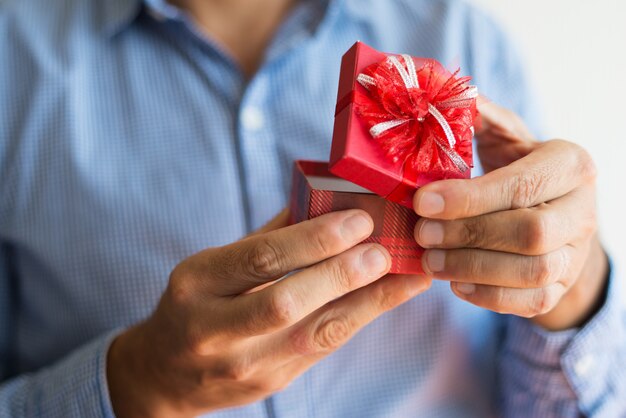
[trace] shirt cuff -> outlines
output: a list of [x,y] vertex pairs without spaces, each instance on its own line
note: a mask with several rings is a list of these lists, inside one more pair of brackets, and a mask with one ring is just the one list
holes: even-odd
[[0,411],[8,411],[10,416],[19,417],[42,416],[53,418],[78,417],[114,418],[108,387],[106,373],[107,354],[111,342],[122,330],[114,330],[102,336],[73,352],[58,363],[32,374],[21,375],[0,386]]
[[526,411],[538,412],[532,408],[533,404],[547,416],[579,416],[581,412],[591,417],[616,416],[618,405],[626,387],[626,325],[621,299],[621,278],[613,265],[611,265],[605,303],[592,319],[581,329],[574,329],[557,332],[549,332],[522,318],[510,317],[503,349],[501,369],[506,409],[513,404],[516,409],[523,408],[522,403],[531,408]]

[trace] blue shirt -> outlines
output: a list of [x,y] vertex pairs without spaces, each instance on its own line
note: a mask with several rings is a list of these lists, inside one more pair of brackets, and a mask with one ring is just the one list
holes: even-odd
[[[120,330],[150,315],[165,287],[171,270],[182,259],[206,247],[232,242],[265,223],[286,205],[293,159],[328,159],[340,57],[357,38],[381,50],[435,58],[470,75],[487,97],[520,113],[535,128],[537,120],[524,78],[524,67],[501,32],[490,19],[461,0],[311,0],[301,2],[280,27],[257,74],[248,82],[232,58],[217,43],[201,34],[182,11],[155,1],[149,6],[139,0],[0,0],[0,382],[0,416],[112,417],[105,372],[107,347]],[[594,418],[626,416],[626,327],[617,292],[619,275],[614,266],[608,298],[601,311],[582,329],[549,334],[520,318],[501,316],[457,300],[444,282],[371,324],[340,350],[319,363],[282,392],[262,402],[213,414],[217,417],[483,417],[498,415],[517,417],[577,417],[582,413]]]

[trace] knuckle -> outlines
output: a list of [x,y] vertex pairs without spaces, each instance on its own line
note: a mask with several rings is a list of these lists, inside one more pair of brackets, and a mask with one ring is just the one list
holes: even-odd
[[488,307],[492,311],[501,314],[510,314],[514,310],[514,306],[511,303],[511,298],[508,294],[509,290],[499,287],[493,287],[488,290],[484,295],[484,306]]
[[373,296],[375,304],[380,312],[385,312],[390,310],[394,308],[399,305],[410,297],[406,289],[399,289],[388,286],[381,285],[377,287],[376,291]]
[[575,165],[579,168],[582,178],[588,181],[593,181],[597,178],[598,172],[597,167],[593,159],[588,151],[582,147],[576,144],[570,144],[576,147],[577,164]]
[[583,219],[581,224],[580,235],[583,237],[589,237],[596,233],[598,228],[596,214],[594,209],[588,216]]
[[248,380],[252,374],[252,368],[248,363],[243,360],[225,359],[221,359],[215,361],[210,368],[208,379],[215,379],[232,381],[237,382],[243,382]]
[[493,288],[490,294],[490,309],[498,313],[502,314],[506,314],[510,313],[510,307],[507,298],[506,294],[506,290],[502,288]]
[[349,320],[344,316],[338,316],[336,317],[331,317],[312,330],[308,327],[301,327],[291,332],[289,336],[291,345],[296,353],[305,356],[323,354],[329,353],[339,348],[350,338],[352,326]]
[[530,272],[529,276],[530,282],[530,287],[535,288],[544,288],[553,282],[554,278],[554,265],[553,267],[552,257],[545,255],[530,257]]
[[339,257],[328,264],[327,268],[329,277],[331,278],[336,290],[337,294],[343,294],[347,291],[351,290],[354,286],[354,279],[356,274],[358,274],[351,261],[346,259],[345,257]]
[[535,292],[533,300],[530,305],[530,309],[528,313],[529,318],[547,313],[553,309],[558,301],[558,295],[553,286],[549,286],[544,288],[539,289]]
[[536,203],[537,197],[541,195],[546,186],[544,175],[537,173],[530,175],[523,173],[512,178],[511,183],[509,186],[509,192],[511,195],[511,209],[527,208],[535,205]]
[[449,180],[451,185],[455,185],[464,191],[461,195],[465,197],[459,202],[459,207],[460,211],[464,214],[475,213],[480,213],[482,208],[483,203],[481,199],[482,193],[480,189],[476,184],[472,183],[465,183],[460,180]]
[[248,382],[247,385],[250,390],[254,392],[266,394],[272,394],[280,391],[286,386],[282,383],[272,378],[263,378],[265,379]]
[[293,296],[288,290],[278,286],[276,287],[269,296],[266,306],[266,311],[264,316],[271,327],[284,327],[290,325],[296,318],[297,314]]
[[247,264],[249,267],[249,272],[255,277],[263,279],[278,276],[282,270],[282,255],[276,245],[266,238],[262,238],[258,244],[257,244],[249,251],[248,256]]
[[463,238],[465,243],[470,247],[474,247],[474,248],[482,246],[483,226],[478,217],[473,219],[468,219],[463,222]]
[[192,272],[185,266],[179,265],[174,270],[171,275],[167,289],[167,294],[173,303],[178,306],[187,306],[194,300],[196,293],[195,278]]
[[311,236],[311,249],[315,256],[326,257],[336,253],[338,245],[336,244],[341,240],[335,226],[331,224],[323,224],[316,228],[314,233]]
[[540,255],[547,252],[549,243],[548,241],[549,235],[547,215],[544,214],[535,210],[528,210],[526,219],[521,224],[522,230],[520,235],[523,237],[523,250],[526,254],[533,255]]
[[462,267],[467,274],[469,278],[475,278],[484,276],[484,269],[485,267],[483,259],[478,252],[471,251],[460,251],[456,257],[453,252],[449,252],[446,258],[446,269],[456,270],[458,265]]
[[352,327],[347,317],[343,316],[338,316],[330,319],[321,324],[313,335],[313,345],[316,352],[322,353],[326,353],[334,351],[342,346],[350,337]]

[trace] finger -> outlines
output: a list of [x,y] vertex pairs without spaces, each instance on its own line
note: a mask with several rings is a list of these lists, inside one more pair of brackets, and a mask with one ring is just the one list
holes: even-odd
[[373,220],[364,210],[350,210],[330,213],[305,222],[262,234],[255,235],[238,242],[216,249],[207,250],[202,261],[205,265],[198,266],[197,270],[205,269],[211,276],[207,281],[213,292],[221,296],[239,294],[280,277],[294,270],[308,266],[343,252],[368,237],[373,232]]
[[533,152],[509,165],[493,171],[483,176],[467,180],[447,180],[431,183],[419,189],[414,198],[414,207],[418,215],[429,218],[446,219],[457,219],[477,216],[498,211],[532,207],[544,202],[563,196],[580,185],[591,182],[595,179],[596,171],[589,154],[577,145],[564,141],[554,140],[541,145]]
[[495,169],[508,165],[532,152],[539,144],[527,128],[522,120],[515,113],[491,103],[480,106],[480,118],[476,128],[476,149],[480,158],[480,162],[485,173],[491,172]]
[[517,114],[507,109],[492,103],[485,103],[480,106],[480,119],[475,134],[479,142],[484,138],[488,139],[492,137],[509,142],[514,143],[535,142],[536,140],[523,121]]
[[331,301],[375,281],[387,273],[392,263],[388,251],[378,244],[362,244],[339,255],[312,266],[282,280],[273,285],[254,293],[239,296],[230,303],[227,311],[222,314],[226,317],[232,318],[232,323],[220,325],[226,333],[248,336],[265,334],[289,327]]
[[433,279],[426,276],[398,275],[390,275],[367,286],[350,293],[326,305],[296,325],[281,333],[282,338],[274,340],[273,345],[268,345],[268,351],[280,354],[286,361],[306,360],[295,367],[300,367],[304,370],[321,359],[344,345],[361,329],[384,313],[397,307],[430,288]]
[[510,288],[484,285],[476,285],[464,283],[456,283],[452,282],[450,287],[458,297],[477,306],[488,309],[492,311],[504,314],[512,314],[529,318],[544,314],[550,311],[556,306],[567,290],[567,286],[562,283],[557,282],[543,288],[527,289]]
[[277,333],[266,335],[250,340],[232,350],[231,355],[212,365],[205,372],[205,379],[244,382],[258,392],[273,393],[282,389],[294,379],[323,358],[342,346],[366,325],[385,312],[396,307],[429,288],[433,280],[424,276],[390,275],[328,304],[295,326]]
[[430,250],[426,251],[423,256],[423,267],[426,273],[435,276],[440,279],[468,283],[517,288],[539,288],[548,286],[559,281],[569,285],[575,278],[569,275],[580,262],[576,257],[578,250],[571,246],[565,246],[558,250],[541,256],[526,256],[501,252],[482,250],[478,249]]
[[423,248],[440,248],[444,249],[467,248],[476,248],[528,255],[541,255],[557,250],[565,245],[590,236],[596,229],[595,210],[595,201],[590,187],[584,187],[575,190],[563,197],[535,207],[499,212],[463,219],[445,221],[421,218],[415,226],[415,239]]

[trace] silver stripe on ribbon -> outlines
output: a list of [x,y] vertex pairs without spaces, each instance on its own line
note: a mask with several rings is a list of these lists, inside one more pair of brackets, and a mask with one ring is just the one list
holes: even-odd
[[391,64],[395,67],[402,79],[407,89],[414,87],[413,82],[409,75],[400,62],[396,56],[390,56],[388,59]]
[[371,87],[375,87],[376,85],[376,80],[372,77],[368,75],[364,74],[359,74],[357,77],[357,82],[359,82],[362,86],[368,90],[370,90]]
[[446,109],[457,108],[469,107],[472,103],[473,99],[466,99],[464,100],[451,101],[441,102],[437,103],[437,108],[444,110]]
[[413,60],[409,55],[403,53],[402,58],[404,59],[408,72],[409,77],[412,83],[412,87],[419,88],[419,83],[416,70],[414,61]]
[[369,131],[371,136],[375,138],[381,135],[387,131],[403,124],[409,122],[409,119],[396,119],[389,121],[379,123],[371,127]]
[[441,126],[448,141],[450,148],[454,147],[456,143],[456,139],[452,130],[450,126],[445,118],[436,107],[429,103],[429,113],[438,121]]
[[443,109],[453,108],[458,107],[465,107],[471,104],[471,101],[475,99],[479,96],[477,86],[469,86],[467,89],[458,95],[449,99],[437,103],[437,107]]
[[465,172],[471,168],[467,164],[458,153],[442,144],[438,138],[435,141],[437,145],[448,157],[455,165],[461,172]]

